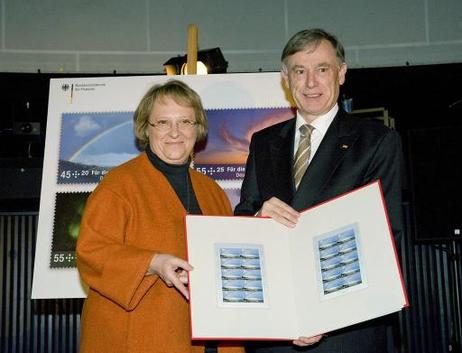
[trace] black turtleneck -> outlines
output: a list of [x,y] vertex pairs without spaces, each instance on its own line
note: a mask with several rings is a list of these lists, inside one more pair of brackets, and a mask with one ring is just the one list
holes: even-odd
[[202,213],[195,195],[189,175],[189,171],[190,159],[184,164],[179,165],[166,163],[157,156],[148,146],[146,150],[147,155],[153,166],[161,172],[167,179],[173,188],[188,214],[202,214]]

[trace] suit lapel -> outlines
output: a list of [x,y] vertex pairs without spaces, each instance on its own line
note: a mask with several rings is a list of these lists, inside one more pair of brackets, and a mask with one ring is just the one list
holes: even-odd
[[287,124],[285,124],[277,136],[270,142],[270,153],[271,167],[274,177],[273,181],[275,190],[277,190],[277,197],[288,203],[292,200],[293,192],[292,162],[293,156],[293,143],[294,137],[295,119],[291,119]]
[[358,136],[350,123],[348,118],[344,117],[344,113],[339,112],[336,116],[331,124],[306,172],[294,197],[292,205],[295,209],[300,210],[305,209],[317,203],[325,188],[329,186],[330,181],[336,169]]

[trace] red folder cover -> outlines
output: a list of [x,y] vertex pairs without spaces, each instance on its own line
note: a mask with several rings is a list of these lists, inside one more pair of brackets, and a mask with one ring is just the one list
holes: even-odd
[[302,336],[311,336],[324,333],[398,311],[407,306],[408,302],[379,180],[306,210],[302,213],[296,228],[290,229],[269,218],[249,217],[186,216],[186,233],[188,260],[194,267],[189,279],[192,339],[292,340]]

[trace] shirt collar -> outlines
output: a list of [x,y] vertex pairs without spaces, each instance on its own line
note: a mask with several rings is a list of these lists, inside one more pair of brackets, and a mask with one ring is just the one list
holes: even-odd
[[[317,130],[324,135],[335,117],[339,109],[339,108],[338,104],[335,104],[327,113],[316,118],[310,125],[311,125]],[[307,123],[297,110],[296,125],[296,131],[299,131],[300,126]]]

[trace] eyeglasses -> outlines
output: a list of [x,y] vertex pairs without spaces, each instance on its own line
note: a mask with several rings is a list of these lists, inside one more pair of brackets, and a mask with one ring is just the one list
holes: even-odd
[[165,119],[161,119],[152,123],[148,121],[148,124],[153,127],[157,129],[158,131],[165,132],[172,130],[174,124],[175,124],[179,131],[191,131],[197,124],[197,122],[187,119],[181,119],[175,122]]

